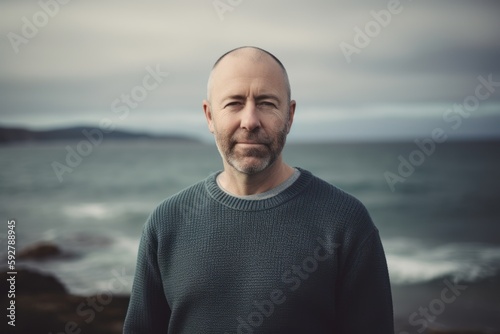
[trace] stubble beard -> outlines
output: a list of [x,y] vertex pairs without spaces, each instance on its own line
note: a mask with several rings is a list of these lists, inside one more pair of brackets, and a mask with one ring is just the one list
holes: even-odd
[[[225,161],[233,168],[241,173],[249,175],[256,174],[273,165],[280,155],[286,141],[286,137],[288,132],[286,125],[272,138],[264,134],[261,130],[258,132],[250,132],[242,133],[240,132],[229,139],[224,134],[216,134],[216,143],[219,151]],[[237,150],[237,143],[245,140],[258,142],[262,144],[261,146],[244,149],[244,151]],[[253,161],[245,161],[249,159]]]

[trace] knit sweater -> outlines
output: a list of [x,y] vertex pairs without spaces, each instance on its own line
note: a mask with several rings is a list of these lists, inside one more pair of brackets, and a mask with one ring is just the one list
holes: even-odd
[[293,184],[275,196],[261,200],[248,200],[234,197],[220,189],[216,181],[216,174],[166,199],[153,211],[144,227],[140,243],[135,277],[128,312],[125,320],[124,334],[154,334],[158,333],[179,334],[233,334],[237,333],[292,334],[366,334],[370,333],[393,334],[392,299],[385,257],[378,232],[364,206],[354,197],[314,176],[306,170],[300,169],[301,174]]

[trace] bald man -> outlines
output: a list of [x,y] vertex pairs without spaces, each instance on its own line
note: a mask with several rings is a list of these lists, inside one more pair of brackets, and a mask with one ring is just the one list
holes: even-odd
[[269,52],[255,47],[242,47],[228,52],[217,60],[208,79],[207,100],[203,100],[203,111],[223,161],[223,170],[210,175],[204,180],[168,198],[155,209],[145,224],[140,244],[135,278],[123,333],[214,334],[266,333],[337,334],[394,333],[391,292],[385,257],[378,232],[364,206],[352,196],[316,177],[306,170],[289,166],[283,161],[282,150],[293,122],[296,104],[292,99],[287,73],[282,63]]

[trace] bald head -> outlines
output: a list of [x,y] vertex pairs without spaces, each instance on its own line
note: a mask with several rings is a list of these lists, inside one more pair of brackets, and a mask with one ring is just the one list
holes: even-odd
[[231,63],[238,62],[244,62],[257,65],[260,64],[265,63],[269,66],[275,66],[279,68],[286,93],[289,101],[291,98],[291,89],[286,69],[279,59],[269,52],[260,48],[251,46],[244,46],[229,51],[222,55],[215,63],[209,77],[207,87],[207,100],[211,101],[213,85],[213,81],[217,71],[218,67],[223,67],[227,62],[229,67]]

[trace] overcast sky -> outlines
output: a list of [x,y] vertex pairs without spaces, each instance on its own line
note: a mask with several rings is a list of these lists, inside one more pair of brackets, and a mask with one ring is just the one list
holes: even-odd
[[[396,1],[349,1],[345,0],[287,1],[240,0],[136,1],[59,0],[23,1],[2,1],[0,7],[0,125],[47,128],[81,124],[94,125],[107,118],[115,127],[169,133],[182,133],[210,139],[200,104],[206,94],[206,81],[212,64],[224,52],[241,45],[255,45],[268,50],[280,58],[287,68],[292,86],[292,96],[298,103],[291,139],[319,139],[413,138],[429,136],[434,128],[441,128],[451,136],[475,136],[500,135],[500,3],[496,1],[436,1],[402,0],[398,7]],[[471,104],[459,114],[459,109],[465,100]],[[122,98],[123,94],[131,96],[128,105]],[[147,76],[154,71],[161,72],[155,78]],[[483,84],[492,80],[488,88]]]

